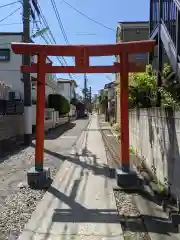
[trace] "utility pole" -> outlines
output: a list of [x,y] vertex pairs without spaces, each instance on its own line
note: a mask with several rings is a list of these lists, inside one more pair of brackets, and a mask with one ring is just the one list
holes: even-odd
[[87,102],[87,77],[85,72],[84,77],[84,96],[85,106]]
[[[24,121],[25,127],[24,140],[24,144],[28,146],[31,144],[32,138],[32,109],[31,90],[31,84],[30,73],[23,73],[24,93]],[[30,5],[29,0],[23,0],[23,42],[27,43],[30,42]],[[31,64],[30,57],[30,55],[24,54],[23,57],[23,65],[27,65],[27,66]]]
[[92,97],[92,90],[90,85],[89,92],[89,112],[92,113],[92,107],[91,103]]
[[89,102],[91,105],[92,94],[92,90],[90,85],[89,92]]

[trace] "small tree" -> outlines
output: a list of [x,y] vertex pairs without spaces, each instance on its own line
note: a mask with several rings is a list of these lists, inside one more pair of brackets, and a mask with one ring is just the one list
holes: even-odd
[[59,113],[59,115],[64,115],[68,113],[69,113],[70,109],[70,104],[68,100],[63,96],[59,94],[50,94],[48,97],[48,107],[50,108],[54,108],[56,112],[57,110]]
[[149,64],[146,68],[146,71],[143,73],[133,73],[129,74],[129,100],[133,106],[148,107],[150,107],[152,104],[152,100],[156,99],[155,98],[156,86],[156,76],[154,72],[153,73],[152,68]]

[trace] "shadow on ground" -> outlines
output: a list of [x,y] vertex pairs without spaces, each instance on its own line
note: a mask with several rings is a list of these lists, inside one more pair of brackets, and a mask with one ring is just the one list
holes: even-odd
[[[65,160],[74,164],[80,166],[84,169],[87,169],[93,172],[94,175],[101,175],[109,178],[113,178],[112,177],[109,171],[109,167],[107,165],[103,164],[101,165],[97,163],[97,156],[90,152],[87,148],[83,148],[81,154],[75,153],[76,154],[66,155],[48,150],[49,149],[44,149],[44,152],[52,156],[60,159],[61,160],[65,161]],[[86,160],[88,161],[81,161],[81,157],[85,157],[87,158]]]
[[[0,141],[0,163],[4,162],[7,158],[24,150],[28,147],[24,145],[23,141],[23,136],[19,136],[21,137],[10,139]],[[56,139],[69,130],[75,127],[77,125],[74,123],[66,123],[52,130],[45,133],[45,139],[50,140]],[[32,140],[35,140],[35,133],[33,133],[32,138]],[[33,147],[36,145],[32,144]]]
[[53,140],[58,138],[66,132],[70,130],[76,126],[76,124],[74,123],[68,122],[70,123],[66,123],[56,128],[51,130],[52,131],[48,131],[46,134],[45,132],[45,140]]
[[139,216],[120,216],[121,221],[120,219],[121,224],[127,225],[126,226],[126,231],[139,232],[145,232],[146,230],[142,225],[141,219],[142,221],[142,218],[144,222],[148,221],[148,232],[162,234],[166,235],[170,235],[170,233],[178,233],[177,229],[165,218],[158,217],[146,215],[141,215]]
[[[78,189],[78,187],[79,183],[72,188],[72,190],[70,196],[67,196],[58,190],[52,187],[48,190],[48,191],[60,200],[70,207],[70,209],[55,209],[52,219],[53,222],[85,222],[106,223],[120,223],[120,219],[116,209],[109,210],[107,209],[88,209],[83,206],[74,200],[74,198]],[[74,197],[72,195],[73,192]]]
[[85,120],[89,119],[89,116],[84,116],[86,117],[77,117],[76,120]]
[[[88,172],[84,172],[83,169],[82,169],[79,175],[79,178],[75,180],[70,195],[68,196],[51,186],[48,190],[48,192],[49,192],[57,198],[68,206],[69,206],[69,209],[55,209],[54,213],[52,217],[52,222],[82,222],[107,223],[120,223],[120,219],[116,209],[109,210],[107,209],[87,209],[86,207],[75,201],[76,195],[77,197],[77,192],[80,185],[81,183],[81,188],[82,188],[80,197],[81,199],[85,197],[85,192],[87,184],[89,174]],[[84,181],[81,181],[83,176],[84,176]]]
[[17,154],[21,151],[26,149],[28,147],[23,144],[23,139],[6,139],[8,140],[4,140],[0,141],[0,163],[4,162],[6,159],[6,158],[11,156],[15,154]]

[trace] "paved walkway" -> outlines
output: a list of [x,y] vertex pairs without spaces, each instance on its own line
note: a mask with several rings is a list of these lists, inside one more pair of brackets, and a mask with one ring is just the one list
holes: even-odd
[[82,135],[71,153],[67,156],[67,160],[63,163],[51,187],[39,204],[25,228],[18,240],[79,240],[83,239],[88,240],[106,240],[110,239],[115,240],[119,240],[123,239],[123,236],[112,188],[112,183],[108,173],[106,154],[105,151],[102,138],[98,128],[97,116],[93,116],[91,121],[87,129],[83,131]]

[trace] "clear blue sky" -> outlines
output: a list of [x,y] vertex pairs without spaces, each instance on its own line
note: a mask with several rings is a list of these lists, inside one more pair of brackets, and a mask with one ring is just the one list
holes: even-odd
[[[88,0],[66,0],[66,1],[85,14],[97,21],[115,30],[118,22],[123,21],[144,21],[149,19],[149,0]],[[86,44],[115,43],[116,33],[100,26],[83,17],[60,0],[55,0],[69,41],[72,44]],[[5,32],[14,31],[22,31],[22,24],[6,25],[4,26],[1,24],[22,23],[22,10],[20,10],[12,16],[1,22],[1,20],[14,10],[22,5],[19,3],[14,4],[14,5],[0,9],[0,32],[7,31]],[[65,42],[53,10],[50,0],[38,0],[39,3],[58,44],[64,44]],[[91,85],[93,93],[96,93],[99,89],[103,88],[106,83],[110,81],[107,77],[107,75],[114,81],[114,75],[112,74],[88,74],[88,85]],[[92,59],[92,65],[107,65],[112,63],[113,58],[107,57],[102,57],[100,58]],[[77,83],[79,86],[79,92],[83,85],[83,75],[76,75]],[[13,0],[1,0],[0,5],[6,4],[15,1]],[[78,35],[82,33],[94,34],[88,36]],[[72,65],[72,60],[67,58],[68,65]],[[35,42],[44,42],[41,38],[37,38]],[[54,61],[56,65],[60,64],[55,58]],[[68,78],[67,74],[60,77]]]

